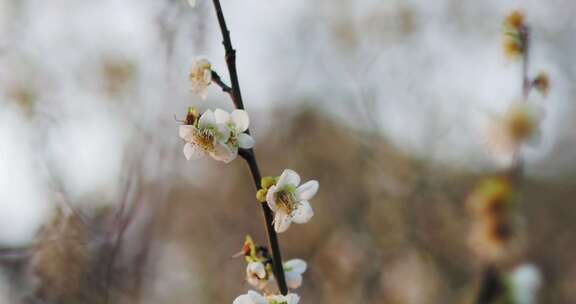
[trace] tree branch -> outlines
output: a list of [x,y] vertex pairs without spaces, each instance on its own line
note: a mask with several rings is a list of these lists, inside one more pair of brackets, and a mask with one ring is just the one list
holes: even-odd
[[[219,0],[213,0],[213,2],[223,39],[223,44],[225,51],[225,58],[231,82],[231,91],[228,91],[234,104],[237,109],[244,109],[236,66],[236,52],[232,45],[230,37],[230,33],[227,27]],[[284,295],[288,294],[288,290],[285,279],[281,254],[278,238],[273,226],[273,213],[266,203],[259,203],[262,208],[262,213],[264,218],[269,247],[273,257],[273,267],[274,273],[280,292]],[[257,192],[261,187],[261,175],[253,149],[245,150],[240,149],[239,154],[248,164]],[[216,77],[222,84],[221,86],[214,78],[214,73],[212,73],[213,79],[226,93],[227,86],[223,86],[220,77]],[[249,133],[249,129],[245,132]]]
[[232,97],[233,97],[233,95],[232,88],[227,85],[220,77],[215,71],[211,71],[211,77],[212,81],[222,89],[222,91],[228,94]]
[[[480,304],[484,304],[493,303],[504,291],[504,289],[500,273],[495,265],[489,265],[486,265],[482,275],[479,294],[477,296],[475,303]],[[522,66],[521,71],[521,76],[522,102],[528,102],[528,96],[532,87],[529,75],[529,55],[530,31],[528,25],[523,25],[520,30],[519,37],[521,41]],[[508,171],[508,177],[511,183],[516,184],[520,183],[524,170],[524,162],[521,153],[521,148],[519,145],[513,153],[513,157],[512,164]]]

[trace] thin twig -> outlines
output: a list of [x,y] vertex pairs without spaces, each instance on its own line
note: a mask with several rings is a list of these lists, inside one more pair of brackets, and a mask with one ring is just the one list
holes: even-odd
[[[531,82],[529,78],[529,54],[530,32],[528,25],[523,25],[521,28],[519,33],[522,47],[522,66],[521,70],[522,92],[522,102],[528,102],[528,98],[530,91],[531,87]],[[521,154],[521,148],[519,145],[514,152],[513,157],[513,161],[512,165],[510,169],[510,177],[511,181],[516,183],[519,182],[523,173],[523,160]]]
[[[227,27],[219,0],[213,0],[213,2],[223,39],[223,44],[225,51],[225,58],[231,82],[231,91],[230,95],[234,104],[237,109],[244,109],[236,65],[236,52],[231,43],[230,33]],[[267,204],[260,204],[262,208],[262,213],[264,217],[269,246],[273,256],[273,268],[276,280],[280,291],[283,295],[287,294],[288,290],[285,279],[280,248],[277,236],[273,226],[273,213]],[[246,150],[240,150],[239,154],[244,158],[249,167],[257,191],[261,188],[260,182],[261,176],[253,148]],[[249,130],[245,131],[249,134]],[[224,90],[225,87],[221,86]]]
[[211,77],[212,81],[222,89],[222,91],[228,94],[232,97],[233,97],[233,95],[232,88],[225,84],[218,74],[214,71],[211,71]]

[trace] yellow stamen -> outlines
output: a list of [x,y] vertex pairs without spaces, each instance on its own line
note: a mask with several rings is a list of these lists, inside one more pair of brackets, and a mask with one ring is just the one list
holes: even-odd
[[292,213],[292,212],[295,208],[295,199],[294,194],[288,191],[283,190],[276,193],[276,199],[278,208],[288,214]]
[[214,149],[214,134],[213,130],[209,129],[201,129],[195,134],[195,138],[194,143],[197,145],[202,149],[206,151],[213,151]]

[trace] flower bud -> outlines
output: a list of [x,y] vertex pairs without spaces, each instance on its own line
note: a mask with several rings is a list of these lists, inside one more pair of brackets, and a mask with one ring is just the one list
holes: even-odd
[[548,74],[544,72],[540,72],[537,76],[533,81],[533,85],[539,92],[544,97],[548,95],[550,83],[549,85],[549,79]]
[[256,196],[257,200],[262,203],[266,202],[267,189],[261,189],[257,191]]
[[190,106],[188,109],[185,121],[186,121],[186,125],[194,125],[198,118],[199,118],[199,114],[198,110],[194,107]]
[[262,189],[266,189],[266,190],[271,187],[271,186],[276,184],[276,180],[274,177],[266,176],[261,179],[261,185]]
[[521,11],[515,10],[512,12],[505,18],[504,25],[507,29],[519,31],[524,25],[524,15],[520,12]]

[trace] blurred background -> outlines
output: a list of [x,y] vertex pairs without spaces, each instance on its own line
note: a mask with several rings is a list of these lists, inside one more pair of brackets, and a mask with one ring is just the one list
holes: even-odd
[[[310,264],[299,292],[304,303],[470,303],[478,287],[481,264],[468,245],[469,222],[464,202],[478,180],[502,168],[502,162],[486,148],[486,128],[492,118],[521,96],[520,65],[505,58],[501,48],[502,19],[513,9],[522,9],[532,30],[530,74],[546,70],[552,79],[549,97],[530,96],[545,109],[540,145],[524,149],[526,171],[519,209],[525,246],[514,262],[536,264],[543,278],[538,303],[576,303],[576,209],[573,205],[576,195],[576,107],[573,83],[576,79],[575,1],[371,0],[221,0],[237,53],[239,76],[256,143],[255,150],[264,175],[279,175],[284,168],[295,169],[305,180],[316,179],[321,183],[319,195],[311,202],[316,214],[309,224],[295,226],[279,237],[285,259],[303,258]],[[233,109],[231,102],[213,85],[205,102],[191,93],[188,75],[192,60],[200,55],[210,59],[214,69],[227,80],[220,34],[210,0],[202,0],[192,9],[185,0],[0,0],[0,303],[228,303],[251,287],[244,281],[245,261],[230,257],[240,250],[246,233],[263,245],[266,239],[249,171],[240,158],[228,165],[211,160],[185,161],[177,129],[188,107]]]

